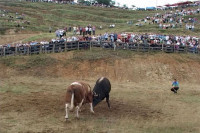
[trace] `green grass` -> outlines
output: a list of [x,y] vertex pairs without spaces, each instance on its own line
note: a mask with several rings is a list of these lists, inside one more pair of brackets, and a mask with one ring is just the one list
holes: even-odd
[[24,85],[20,84],[22,85],[18,84],[17,85],[15,84],[11,84],[7,83],[9,84],[5,84],[5,86],[1,86],[0,88],[0,92],[3,93],[9,92],[21,94],[22,93],[26,93],[33,90],[33,89],[26,86],[27,85]]
[[[190,132],[189,130],[188,132],[188,126],[187,128],[185,127],[186,128],[182,127],[172,126],[171,127],[167,127],[157,128],[159,127],[155,128],[157,127],[152,127],[148,129],[147,129],[146,133],[162,133],[160,132],[165,133],[179,133]],[[192,127],[189,128],[190,130],[191,128]]]
[[[26,15],[25,20],[29,20],[31,21],[31,25],[27,25],[27,26],[26,30],[37,31],[41,31],[43,32],[48,31],[49,26],[53,27],[53,31],[54,30],[58,28],[63,28],[64,26],[75,25],[85,26],[89,24],[96,25],[96,26],[103,25],[103,29],[109,30],[108,28],[109,24],[115,23],[117,27],[121,24],[123,28],[127,26],[126,22],[131,19],[133,22],[137,22],[137,20],[146,17],[146,12],[133,11],[123,10],[119,10],[107,8],[89,7],[80,6],[64,5],[60,4],[42,3],[21,2],[13,1],[10,0],[6,1],[0,0],[1,8],[9,10],[11,15],[14,16],[16,11],[22,14],[22,13]],[[5,25],[9,28],[15,28],[13,27],[11,22],[3,24]],[[117,30],[119,31],[123,31],[125,29],[121,28]],[[150,12],[149,15],[152,15],[156,12]]]
[[136,53],[129,50],[118,50],[114,51],[113,49],[107,50],[102,49],[98,48],[94,48],[94,46],[91,50],[83,51],[75,51],[74,54],[73,59],[76,60],[81,60],[79,61],[87,60],[91,60],[89,61],[95,60],[93,61],[100,59],[110,59],[108,58],[117,59],[122,58],[126,59],[124,58],[129,58],[135,55]]
[[[28,42],[40,40],[42,39],[50,40],[55,37],[55,35],[53,32],[52,34],[46,33],[41,33],[38,35],[36,35],[25,39],[21,42]],[[43,40],[43,41],[44,41],[45,40]]]
[[40,67],[38,68],[44,67],[42,68],[47,67],[49,67],[47,66],[53,65],[55,64],[57,60],[49,56],[45,55],[36,55],[32,56],[23,56],[25,57],[21,56],[9,57],[2,58],[0,59],[0,63],[4,64],[5,66],[19,70],[25,70],[31,68],[35,68]]

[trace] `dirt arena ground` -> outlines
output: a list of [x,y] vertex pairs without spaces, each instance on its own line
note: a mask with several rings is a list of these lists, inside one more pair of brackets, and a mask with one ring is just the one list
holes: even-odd
[[[9,133],[13,132],[28,133],[36,132],[40,133],[75,132],[82,132],[84,133],[91,132],[103,133],[138,132],[199,132],[200,130],[199,125],[200,121],[200,100],[199,102],[200,90],[199,85],[188,86],[183,84],[178,94],[171,93],[169,89],[169,85],[157,85],[129,83],[120,83],[112,82],[111,102],[112,108],[108,109],[105,100],[95,108],[95,115],[90,114],[89,109],[89,105],[84,105],[80,114],[81,117],[78,121],[75,117],[75,112],[70,112],[70,121],[65,122],[64,98],[66,86],[72,82],[66,79],[38,79],[27,77],[18,77],[17,81],[12,78],[7,81],[1,81],[3,84],[3,88],[7,88],[7,90],[1,90],[6,92],[0,92],[0,110],[1,114],[0,119],[0,132],[4,133],[8,132]],[[89,81],[90,85],[95,82]],[[20,91],[16,88],[22,88]],[[28,90],[24,89],[23,88],[28,88]]]
[[[166,60],[161,60],[162,57],[153,58],[154,55],[143,58],[145,61],[139,62],[140,57],[136,57],[131,60],[119,60],[115,62],[116,64],[99,61],[92,65],[85,61],[77,67],[80,71],[80,74],[73,69],[69,70],[63,68],[59,65],[52,68],[49,67],[48,71],[42,67],[38,68],[32,68],[27,71],[17,72],[17,69],[8,67],[0,63],[2,72],[0,76],[0,133],[123,133],[128,133],[132,132],[139,133],[186,133],[190,132],[195,133],[200,133],[200,102],[199,98],[200,94],[199,80],[198,78],[199,70],[191,68],[200,66],[200,64],[194,60],[187,60],[194,65],[189,64],[185,61],[179,62],[177,66],[173,64],[174,60],[168,58],[169,65]],[[89,104],[84,105],[80,114],[80,119],[75,119],[75,112],[70,112],[69,116],[70,120],[66,122],[64,118],[65,114],[64,103],[64,99],[66,88],[70,83],[78,79],[87,82],[93,87],[97,78],[101,72],[111,80],[112,86],[112,90],[110,95],[111,107],[109,110],[104,100],[94,108],[95,113],[93,116],[89,111]],[[170,74],[168,69],[173,70],[173,68],[177,70],[181,69],[190,73],[190,75],[185,73],[181,75],[179,70],[178,72],[180,81],[180,89],[178,94],[173,94],[170,90],[173,72]],[[63,60],[66,56],[59,54],[59,59]],[[131,70],[131,65],[126,65],[127,69],[122,69],[126,64],[134,64]],[[162,64],[174,67],[165,69]],[[91,68],[92,72],[90,73],[86,70]],[[55,75],[53,76],[46,74],[47,72]],[[156,80],[151,79],[157,77],[161,78]],[[145,78],[144,73],[150,76]],[[94,76],[94,71],[98,75]],[[111,71],[114,67],[115,72]],[[75,64],[67,65],[69,67]],[[112,72],[106,75],[108,71]],[[99,64],[99,68],[95,65]],[[94,65],[96,69],[92,69]],[[139,66],[143,66],[141,70]],[[62,78],[61,73],[64,75]],[[83,76],[78,76],[78,74]],[[120,78],[115,78],[120,76]]]

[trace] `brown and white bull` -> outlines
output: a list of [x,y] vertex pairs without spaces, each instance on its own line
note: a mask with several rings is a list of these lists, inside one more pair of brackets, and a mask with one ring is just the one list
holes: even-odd
[[76,109],[76,117],[79,118],[79,111],[82,105],[86,103],[89,103],[90,105],[90,110],[93,114],[94,113],[92,103],[93,99],[93,95],[90,85],[86,83],[82,82],[73,82],[67,89],[66,95],[65,106],[66,113],[65,118],[67,119],[69,118],[68,115],[69,110],[73,110],[75,105]]

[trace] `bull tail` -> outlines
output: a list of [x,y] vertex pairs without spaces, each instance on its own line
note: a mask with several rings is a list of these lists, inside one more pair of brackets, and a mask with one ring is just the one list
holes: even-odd
[[89,88],[90,92],[92,90],[91,86],[88,84],[87,84]]
[[74,91],[72,91],[71,101],[71,105],[70,110],[73,110],[74,106]]

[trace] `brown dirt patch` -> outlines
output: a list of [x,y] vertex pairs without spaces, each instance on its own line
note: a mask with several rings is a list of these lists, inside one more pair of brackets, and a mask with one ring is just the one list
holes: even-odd
[[[29,94],[24,95],[19,95],[7,92],[9,93],[1,94],[0,93],[1,96],[0,100],[5,102],[1,104],[0,112],[2,113],[6,113],[14,111],[19,113],[26,112],[32,112],[36,111],[40,113],[38,117],[45,117],[49,115],[54,115],[54,117],[58,117],[62,116],[64,117],[65,110],[64,107],[64,93],[62,94],[54,94],[42,92],[36,92]],[[119,99],[112,99],[111,102],[111,109],[108,108],[106,102],[102,101],[99,105],[95,107],[95,117],[115,117],[115,118],[119,117],[124,116],[132,118],[138,118],[147,119],[160,118],[160,117],[162,113],[161,111],[152,109],[141,101],[133,101],[133,103],[124,102]],[[89,110],[89,105],[84,105],[82,108],[82,112],[79,114],[83,117],[87,117],[85,116],[90,115]],[[74,113],[70,113],[71,117],[72,117]]]

